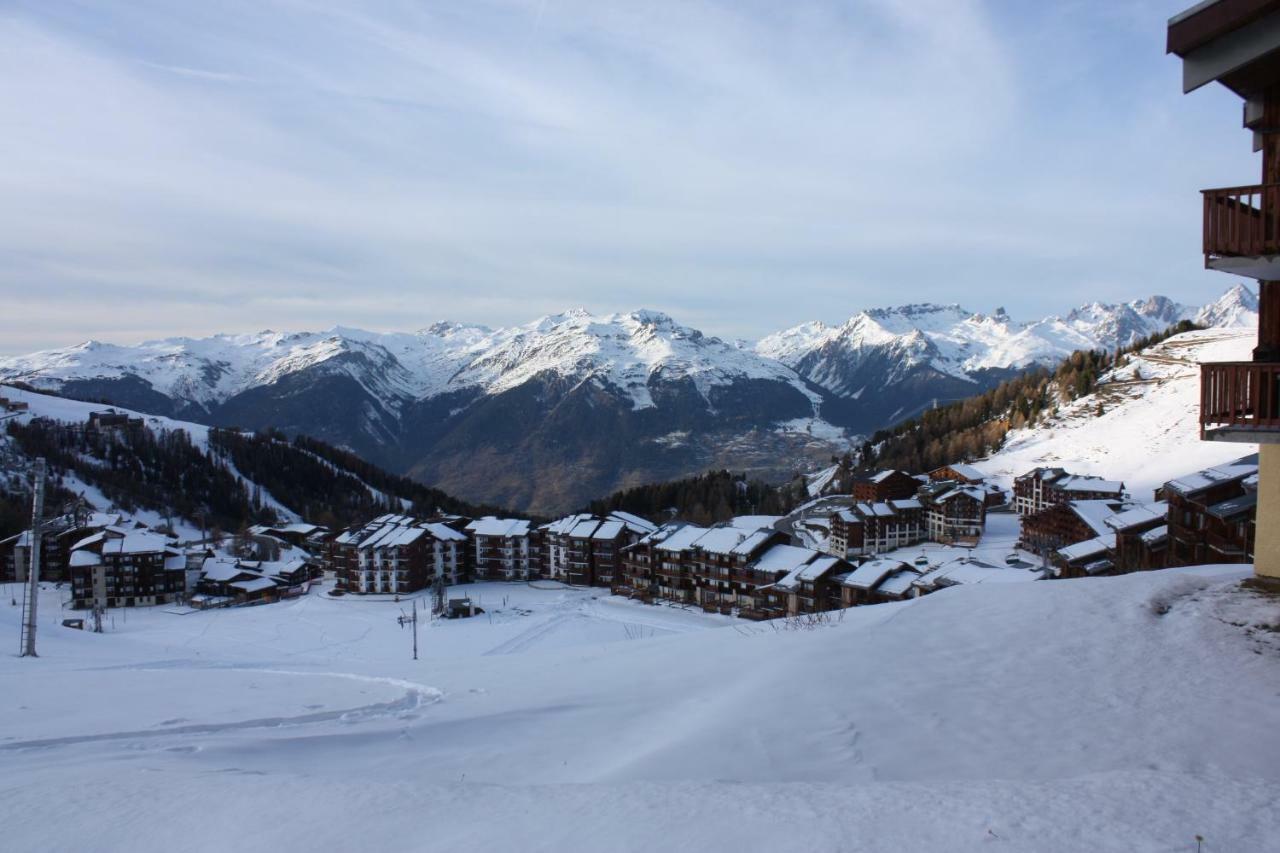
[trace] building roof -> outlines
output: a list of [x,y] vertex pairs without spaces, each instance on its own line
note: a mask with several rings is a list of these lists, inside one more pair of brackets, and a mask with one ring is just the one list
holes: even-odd
[[593,539],[600,540],[613,540],[620,536],[626,526],[622,520],[610,519],[599,524],[592,536]]
[[1223,520],[1228,520],[1243,515],[1255,513],[1258,501],[1258,496],[1256,492],[1246,492],[1245,494],[1214,504],[1206,509],[1207,513]]
[[1112,481],[1094,476],[1069,475],[1055,480],[1053,484],[1055,488],[1070,492],[1099,493],[1112,494],[1118,497],[1124,493],[1124,483],[1120,481]]
[[654,542],[654,547],[659,550],[675,553],[691,549],[699,538],[707,532],[706,528],[690,524],[679,524],[679,526],[665,525],[652,535],[656,536],[664,531],[668,531]]
[[1114,533],[1107,536],[1101,536],[1086,540],[1058,549],[1057,554],[1068,562],[1075,562],[1079,560],[1093,558],[1114,551],[1115,543]]
[[1116,515],[1123,507],[1114,501],[1101,499],[1075,500],[1069,502],[1068,506],[1074,514],[1084,522],[1093,532],[1095,536],[1114,535],[1114,529],[1107,524],[1108,520]]
[[1169,531],[1168,526],[1164,525],[1145,532],[1141,534],[1141,538],[1144,543],[1150,546],[1158,545],[1168,539]]
[[909,567],[904,561],[888,558],[870,560],[864,563],[842,578],[841,584],[855,589],[870,590],[893,573]]
[[740,543],[750,535],[748,531],[730,526],[717,526],[707,530],[694,542],[694,547],[704,552],[722,555],[728,555],[733,554]]
[[1122,531],[1165,519],[1167,515],[1168,505],[1166,501],[1159,501],[1150,503],[1133,506],[1105,519],[1105,525],[1117,531]]
[[886,578],[876,587],[876,591],[882,594],[900,596],[909,591],[914,583],[920,576],[920,572],[913,568],[907,567],[896,571]]
[[970,465],[963,463],[954,463],[956,464],[945,465],[936,470],[949,469],[967,480],[980,481],[985,479],[987,475],[978,469]]
[[467,538],[465,534],[445,524],[438,522],[427,522],[422,525],[433,536],[438,540],[445,542],[454,541],[465,541]]
[[957,585],[1035,581],[1042,578],[1041,573],[1017,568],[1000,568],[972,561],[957,560],[927,572],[917,579],[913,584],[924,589]]
[[471,521],[465,528],[477,536],[502,537],[519,537],[528,535],[530,522],[523,519],[498,518],[491,515]]
[[645,519],[630,513],[618,510],[614,510],[609,513],[609,518],[623,522],[626,527],[633,532],[643,534],[651,532],[655,530],[657,526]]
[[588,516],[584,519],[577,522],[566,534],[571,538],[578,538],[580,539],[591,538],[600,523],[597,519]]
[[269,578],[263,577],[257,577],[248,579],[236,581],[233,581],[227,585],[246,592],[255,592],[277,587],[276,581]]
[[1165,483],[1164,488],[1185,497],[1189,497],[1213,487],[1238,480],[1243,480],[1258,473],[1258,454],[1255,453],[1225,464],[1184,475]]

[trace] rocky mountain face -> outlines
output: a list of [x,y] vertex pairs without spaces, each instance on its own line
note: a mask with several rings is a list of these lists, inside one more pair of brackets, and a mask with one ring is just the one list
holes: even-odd
[[1198,311],[1160,297],[1119,305],[1089,305],[1068,314],[1024,324],[1004,313],[972,314],[957,306],[917,305],[860,312],[838,327],[815,322],[769,336],[754,346],[711,337],[652,310],[598,317],[579,309],[506,329],[443,322],[413,333],[376,333],[339,327],[325,332],[176,338],[123,347],[95,342],[0,361],[0,380],[23,382],[71,396],[209,424],[309,434],[470,500],[544,513],[565,511],[619,488],[723,466],[780,479],[849,448],[857,436],[916,413],[933,401],[968,396],[1033,363],[1053,363],[1076,348],[1122,344],[1192,315],[1222,325],[1256,323],[1256,298],[1242,287]]

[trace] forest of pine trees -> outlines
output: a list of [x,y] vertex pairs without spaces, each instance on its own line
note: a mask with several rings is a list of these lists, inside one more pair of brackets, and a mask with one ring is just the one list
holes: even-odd
[[500,508],[473,505],[410,479],[391,474],[350,453],[302,435],[291,440],[280,432],[248,434],[230,430],[210,430],[210,445],[224,455],[244,476],[261,485],[278,501],[299,513],[310,522],[332,528],[349,526],[386,512],[405,513],[410,506],[415,514],[454,513],[469,516],[503,513]]
[[588,511],[601,514],[614,510],[626,511],[660,522],[675,518],[700,524],[713,524],[742,514],[783,515],[807,497],[803,476],[794,478],[789,484],[778,486],[719,470],[679,480],[636,487],[620,491],[590,504]]
[[[69,497],[78,490],[67,485],[68,476],[96,489],[119,510],[128,513],[143,509],[190,519],[203,518],[208,526],[234,530],[251,523],[274,521],[275,515],[241,480],[192,443],[188,434],[181,430],[153,431],[145,427],[128,430],[99,430],[39,419],[24,425],[14,421],[7,424],[7,432],[28,458],[43,456],[48,461],[52,486],[60,490],[59,499]],[[26,527],[30,518],[20,518],[20,529]]]

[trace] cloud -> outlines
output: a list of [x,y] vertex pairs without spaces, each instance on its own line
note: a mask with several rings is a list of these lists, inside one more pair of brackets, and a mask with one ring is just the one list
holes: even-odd
[[1191,300],[1221,286],[1198,271],[1196,188],[1250,180],[1245,156],[1234,176],[1217,167],[1230,144],[1244,150],[1230,97],[1179,98],[1176,65],[1157,52],[1165,11],[1150,4],[992,7],[944,0],[595,2],[342,3],[262,0],[211,5],[140,0],[126,4],[21,3],[0,18],[0,198],[0,352],[11,352],[98,337],[354,325],[405,329],[448,318],[503,325],[576,304],[600,311],[655,306],[719,335],[753,337],[806,318],[839,319],[866,305],[933,299],[1042,314],[1087,299],[1125,299],[1155,290]]

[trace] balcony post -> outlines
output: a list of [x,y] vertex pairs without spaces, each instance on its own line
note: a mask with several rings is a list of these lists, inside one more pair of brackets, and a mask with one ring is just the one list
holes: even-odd
[[1259,321],[1258,344],[1253,351],[1253,361],[1258,362],[1280,362],[1280,281],[1259,281]]

